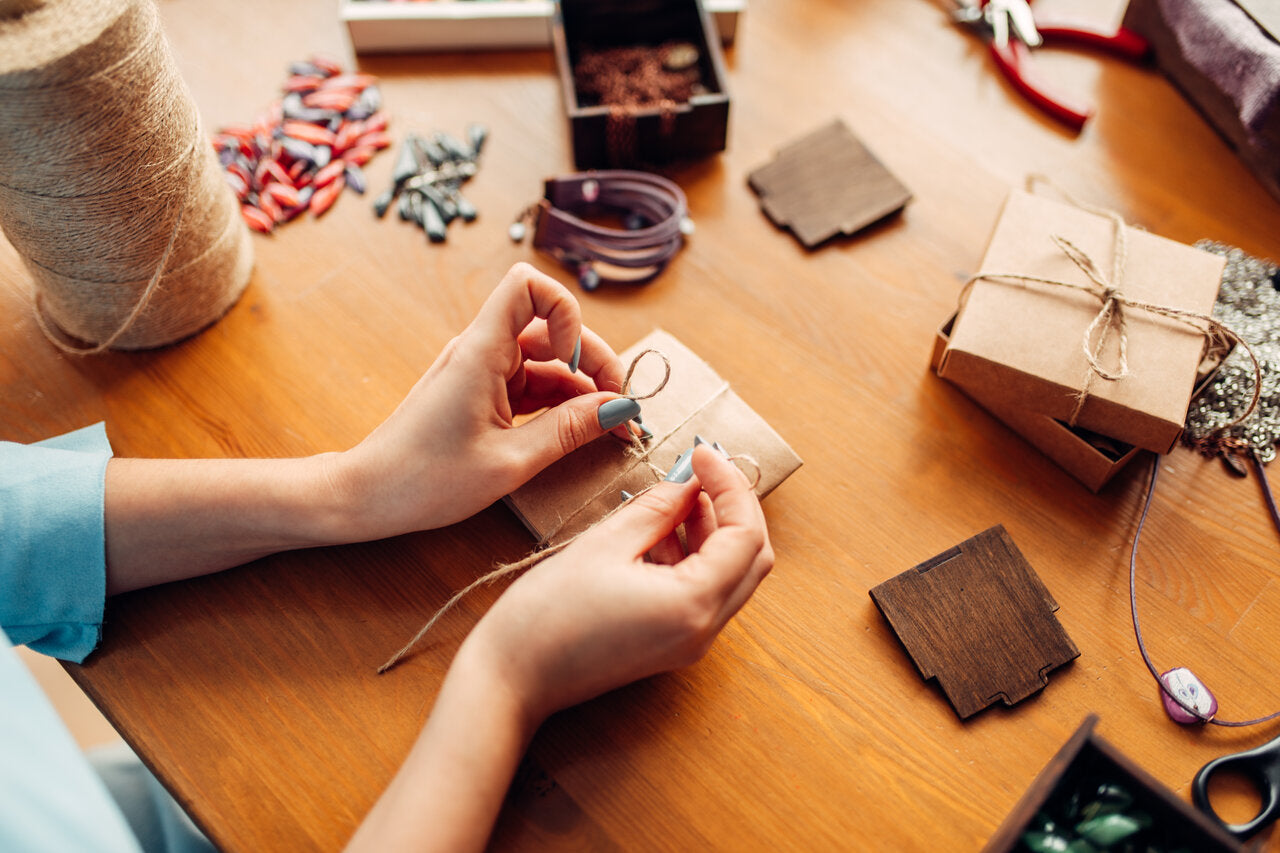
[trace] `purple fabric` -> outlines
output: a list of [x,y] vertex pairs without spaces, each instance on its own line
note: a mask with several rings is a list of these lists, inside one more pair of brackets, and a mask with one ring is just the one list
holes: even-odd
[[1280,199],[1280,46],[1243,10],[1231,0],[1131,0],[1123,25],[1150,40],[1157,64],[1232,145],[1244,161],[1274,196]]

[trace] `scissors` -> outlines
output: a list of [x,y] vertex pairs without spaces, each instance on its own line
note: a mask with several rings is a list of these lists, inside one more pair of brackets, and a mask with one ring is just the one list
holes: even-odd
[[[1193,800],[1198,808],[1225,830],[1237,838],[1243,840],[1280,816],[1280,736],[1263,745],[1250,750],[1217,758],[1206,764],[1195,776],[1192,783]],[[1209,781],[1214,774],[1224,770],[1236,773],[1250,780],[1257,788],[1263,801],[1261,810],[1254,818],[1242,824],[1230,824],[1223,820],[1214,809],[1208,795]]]
[[1055,43],[1091,48],[1128,60],[1141,61],[1150,52],[1147,41],[1131,30],[1120,28],[1113,32],[1079,24],[1052,23],[1036,19],[1028,0],[952,0],[955,10],[952,15],[954,21],[977,31],[988,38],[993,61],[1014,88],[1038,108],[1078,132],[1093,113],[1092,107],[1056,92],[1037,79],[1030,55],[1030,49]]

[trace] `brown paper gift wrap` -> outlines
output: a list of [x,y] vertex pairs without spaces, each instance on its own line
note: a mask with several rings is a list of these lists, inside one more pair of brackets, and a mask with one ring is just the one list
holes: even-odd
[[[1099,297],[1064,287],[1000,279],[975,281],[961,307],[938,371],[939,375],[981,395],[995,404],[1028,410],[1066,421],[1072,416],[1089,369],[1082,343],[1086,331],[1102,306]],[[1205,336],[1183,323],[1125,305],[1130,376],[1113,382],[1094,376],[1076,425],[1146,449],[1168,453],[1180,434],[1205,345]],[[1054,234],[1066,239],[1087,254],[1104,275],[1109,275],[1117,247],[1115,228],[1110,220],[1077,207],[1014,191],[1006,203],[980,268],[985,274],[1013,273],[1089,286],[1088,279],[1051,239]],[[1225,261],[1221,257],[1126,226],[1127,261],[1120,289],[1126,299],[1204,315],[1211,314]],[[1113,332],[1100,360],[1112,372],[1118,368],[1118,336]]]
[[[646,444],[648,459],[636,458],[628,444],[610,434],[590,443],[554,463],[504,500],[541,543],[555,545],[581,532],[619,506],[621,489],[636,494],[659,480],[681,453],[693,445],[695,434],[720,443],[731,454],[749,454],[759,465],[761,477],[754,491],[762,499],[803,463],[781,437],[731,390],[726,382],[705,362],[668,333],[657,329],[620,356],[625,365],[646,349],[658,350],[668,358],[672,372],[666,387],[654,397],[641,401],[644,423],[655,435]],[[644,395],[661,383],[664,370],[661,358],[651,354],[641,359],[632,378],[631,392]]]

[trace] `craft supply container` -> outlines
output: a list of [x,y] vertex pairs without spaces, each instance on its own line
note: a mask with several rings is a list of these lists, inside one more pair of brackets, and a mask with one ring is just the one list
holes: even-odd
[[[642,166],[709,155],[726,148],[729,102],[723,56],[713,23],[700,0],[559,0],[552,20],[552,40],[563,97],[571,129],[574,160],[579,169]],[[657,48],[670,42],[687,42],[696,48],[700,91],[672,108],[642,107],[628,109],[627,122],[628,145],[617,144],[619,118],[617,108],[593,103],[575,84],[574,70],[582,53],[618,47],[640,46]]]
[[1003,853],[1030,849],[1020,842],[1024,833],[1036,827],[1041,815],[1060,813],[1066,799],[1083,790],[1082,800],[1088,798],[1087,791],[1102,783],[1122,786],[1132,797],[1132,805],[1125,809],[1126,814],[1144,813],[1152,819],[1152,827],[1176,842],[1167,849],[1188,849],[1203,853],[1230,853],[1242,849],[1235,840],[1188,803],[1184,801],[1095,732],[1098,717],[1091,714],[1039,774],[984,848],[982,853]]

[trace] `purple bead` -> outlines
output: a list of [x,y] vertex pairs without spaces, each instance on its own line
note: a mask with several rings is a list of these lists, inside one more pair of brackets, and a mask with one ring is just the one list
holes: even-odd
[[1181,724],[1190,724],[1201,723],[1215,715],[1218,708],[1217,700],[1208,688],[1186,667],[1178,667],[1161,674],[1159,681],[1185,705],[1196,710],[1200,715],[1193,714],[1169,696],[1165,690],[1161,689],[1161,698],[1167,715],[1173,720]]

